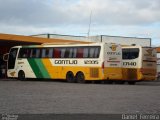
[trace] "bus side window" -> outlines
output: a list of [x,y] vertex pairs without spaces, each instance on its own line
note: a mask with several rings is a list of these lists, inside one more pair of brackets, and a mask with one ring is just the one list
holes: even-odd
[[82,48],[78,48],[77,51],[77,58],[83,58],[83,53],[84,49]]
[[41,54],[41,49],[36,49],[36,53],[35,57],[38,58],[42,57],[40,56]]
[[67,48],[65,52],[65,53],[64,57],[67,58],[69,58],[70,50],[70,48]]
[[73,52],[72,50],[73,54],[72,52],[73,58],[76,58],[77,54],[77,48],[73,48]]
[[50,57],[49,56],[49,50],[50,49],[46,48],[45,55],[46,58]]
[[70,48],[68,49],[69,53],[68,57],[71,58],[73,58],[73,48]]
[[99,57],[100,49],[99,47],[96,47],[95,50],[94,58],[98,58]]
[[46,50],[44,47],[42,50],[41,57],[44,58],[45,58],[45,54]]
[[18,58],[25,58],[25,52],[24,54],[25,51],[22,47],[19,52]]
[[36,49],[31,49],[30,56],[32,58],[36,58]]
[[59,48],[54,48],[54,51],[53,55],[54,53],[54,58],[60,58],[61,56],[61,52]]
[[89,48],[85,47],[87,48],[84,48],[83,57],[84,58],[88,58],[89,52]]
[[20,57],[24,58],[28,57],[27,50],[28,49],[23,49],[23,55]]
[[99,56],[100,48],[95,46],[96,47],[90,47],[89,50],[89,54],[88,58],[98,58]]
[[77,50],[76,48],[68,48],[68,58],[76,58]]
[[93,47],[91,47],[89,53],[89,58],[93,58],[94,56],[95,48]]
[[53,57],[53,48],[49,48],[49,55],[48,53],[50,59],[51,58]]
[[52,58],[53,56],[53,48],[46,48],[42,49],[42,58]]
[[31,49],[26,49],[26,59],[27,57],[30,58]]
[[19,53],[18,58],[26,58],[30,56],[30,54],[29,49],[25,48],[21,48]]
[[61,57],[59,58],[65,58],[65,56],[66,48],[62,48],[60,49],[61,51]]

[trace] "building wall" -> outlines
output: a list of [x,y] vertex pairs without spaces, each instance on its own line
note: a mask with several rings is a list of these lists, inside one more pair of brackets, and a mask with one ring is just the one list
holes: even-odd
[[135,44],[136,45],[147,46],[151,46],[151,39],[149,38],[143,38],[129,37],[114,36],[99,35],[101,36],[91,36],[90,39],[95,42],[105,42],[112,43],[116,43],[124,45],[131,45]]
[[71,40],[75,40],[75,41],[77,40],[91,42],[103,42],[112,43],[116,43],[124,45],[131,45],[133,44],[145,46],[151,46],[151,39],[149,38],[144,38],[128,37],[116,36],[100,35],[87,37],[85,36],[75,36],[67,35],[51,34],[42,34],[38,35],[34,35],[32,36],[38,37],[49,38],[60,39]]
[[89,42],[87,41],[89,41],[88,37],[82,36],[75,36],[67,35],[53,34],[41,34],[37,35],[31,35],[35,37],[49,38],[59,39],[72,40],[85,41]]
[[157,73],[158,77],[157,75],[159,81],[160,79],[160,53],[157,53]]

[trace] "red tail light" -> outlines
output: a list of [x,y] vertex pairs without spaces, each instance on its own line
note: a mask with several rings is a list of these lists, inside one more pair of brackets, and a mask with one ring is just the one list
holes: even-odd
[[102,69],[104,69],[104,61],[102,64]]

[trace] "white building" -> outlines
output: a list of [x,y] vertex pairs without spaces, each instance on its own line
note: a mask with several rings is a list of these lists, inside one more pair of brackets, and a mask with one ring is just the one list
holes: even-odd
[[151,38],[144,38],[130,37],[115,36],[101,35],[97,35],[99,36],[91,36],[90,39],[95,42],[102,42],[117,43],[123,45],[136,45],[147,46],[151,46]]
[[151,38],[144,38],[130,37],[116,36],[100,35],[87,37],[85,36],[74,36],[68,35],[52,34],[40,34],[38,35],[31,35],[35,37],[51,38],[65,39],[68,40],[79,40],[84,41],[99,42],[115,43],[116,43],[124,45],[136,45],[147,46],[151,46]]
[[160,79],[160,47],[157,47],[157,71],[158,77],[157,75],[159,81]]

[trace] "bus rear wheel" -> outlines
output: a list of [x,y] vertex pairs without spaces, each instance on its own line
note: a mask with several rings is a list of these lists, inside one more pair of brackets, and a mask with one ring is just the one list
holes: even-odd
[[119,84],[124,84],[126,82],[124,81],[117,81],[114,83]]
[[82,72],[78,72],[76,76],[76,81],[79,83],[85,83],[85,77],[83,73]]
[[136,82],[134,81],[129,81],[128,84],[131,85],[135,85]]
[[72,83],[76,82],[75,81],[74,74],[72,72],[68,72],[66,75],[66,78],[67,82]]
[[21,80],[25,80],[25,75],[24,71],[20,70],[22,71],[19,71],[18,75],[18,79]]

